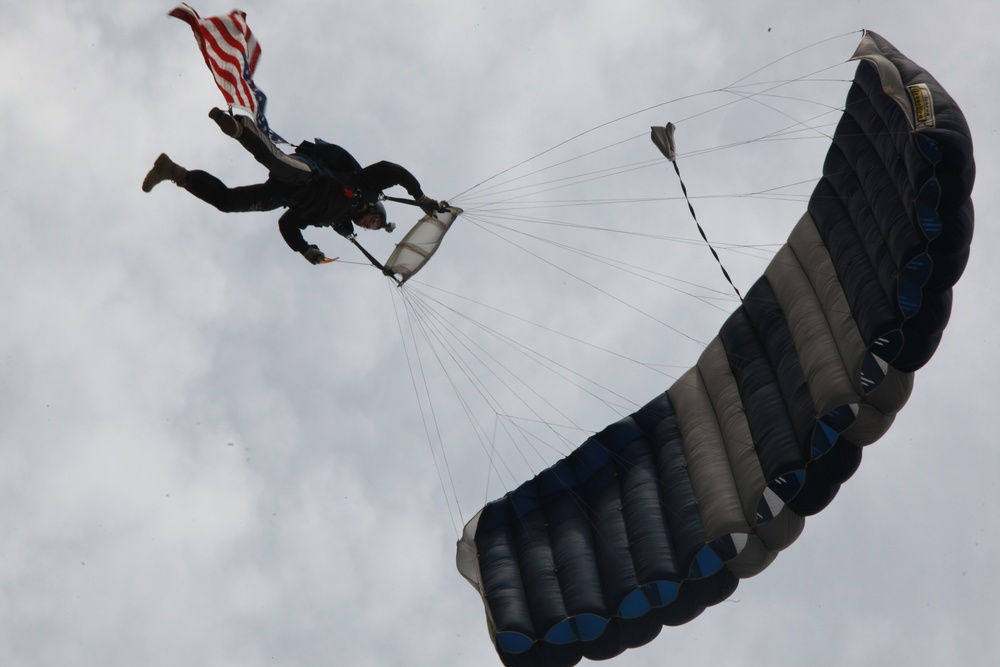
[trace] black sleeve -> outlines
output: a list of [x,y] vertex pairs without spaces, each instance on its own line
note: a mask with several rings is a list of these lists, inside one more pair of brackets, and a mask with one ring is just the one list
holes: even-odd
[[397,164],[386,161],[380,161],[364,168],[357,174],[357,183],[364,189],[381,191],[392,186],[399,185],[405,188],[414,199],[420,199],[423,195],[421,187],[416,178],[405,168]]
[[305,240],[302,234],[302,230],[307,226],[292,210],[287,210],[279,219],[278,223],[280,233],[289,247],[296,252],[302,252],[308,249],[309,245]]

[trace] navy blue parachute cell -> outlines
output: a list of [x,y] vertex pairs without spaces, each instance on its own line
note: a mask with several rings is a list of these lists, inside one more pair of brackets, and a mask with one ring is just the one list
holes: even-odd
[[458,546],[458,569],[481,593],[494,646],[506,665],[574,665],[580,658],[606,659],[654,639],[664,625],[683,624],[733,593],[739,580],[760,572],[802,532],[805,517],[822,510],[859,466],[862,448],[884,434],[910,394],[913,375],[934,353],[950,314],[951,290],[966,266],[972,234],[974,163],[970,131],[959,108],[936,80],[875,33],[866,32],[854,57],[859,63],[843,114],[807,210],[776,257],[698,360],[676,383],[637,412],[593,436],[568,457],[480,511],[466,527]]

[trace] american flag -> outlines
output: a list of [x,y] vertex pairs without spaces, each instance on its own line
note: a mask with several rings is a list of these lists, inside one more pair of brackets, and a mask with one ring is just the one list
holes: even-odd
[[258,127],[270,136],[273,141],[287,143],[270,129],[265,117],[266,96],[254,83],[252,78],[261,54],[261,49],[246,20],[246,13],[237,9],[227,15],[203,18],[189,5],[182,3],[168,14],[190,24],[206,63],[226,101],[230,106],[244,110],[254,118]]

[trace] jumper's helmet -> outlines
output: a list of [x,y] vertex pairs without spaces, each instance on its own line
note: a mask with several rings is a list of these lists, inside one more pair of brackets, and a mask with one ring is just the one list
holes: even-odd
[[387,215],[385,207],[382,202],[376,201],[376,202],[364,204],[355,211],[352,217],[355,224],[368,229],[376,230],[386,227],[387,221]]

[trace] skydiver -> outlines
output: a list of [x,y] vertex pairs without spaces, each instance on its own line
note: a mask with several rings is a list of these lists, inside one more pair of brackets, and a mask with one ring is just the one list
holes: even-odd
[[333,170],[304,155],[284,153],[248,116],[230,114],[214,107],[208,115],[225,134],[235,139],[260,163],[268,169],[269,177],[264,183],[231,188],[214,176],[202,170],[188,170],[175,163],[164,153],[159,155],[142,183],[142,191],[149,192],[161,181],[170,181],[223,212],[268,211],[284,207],[288,209],[279,219],[279,231],[290,248],[301,254],[312,264],[322,263],[327,258],[320,249],[304,239],[302,232],[307,226],[323,227],[332,226],[336,232],[348,238],[354,237],[354,224],[367,229],[393,231],[395,225],[387,222],[385,206],[379,200],[385,188],[401,185],[428,215],[442,208],[440,203],[424,195],[416,178],[406,169],[395,163],[381,161],[356,171]]

